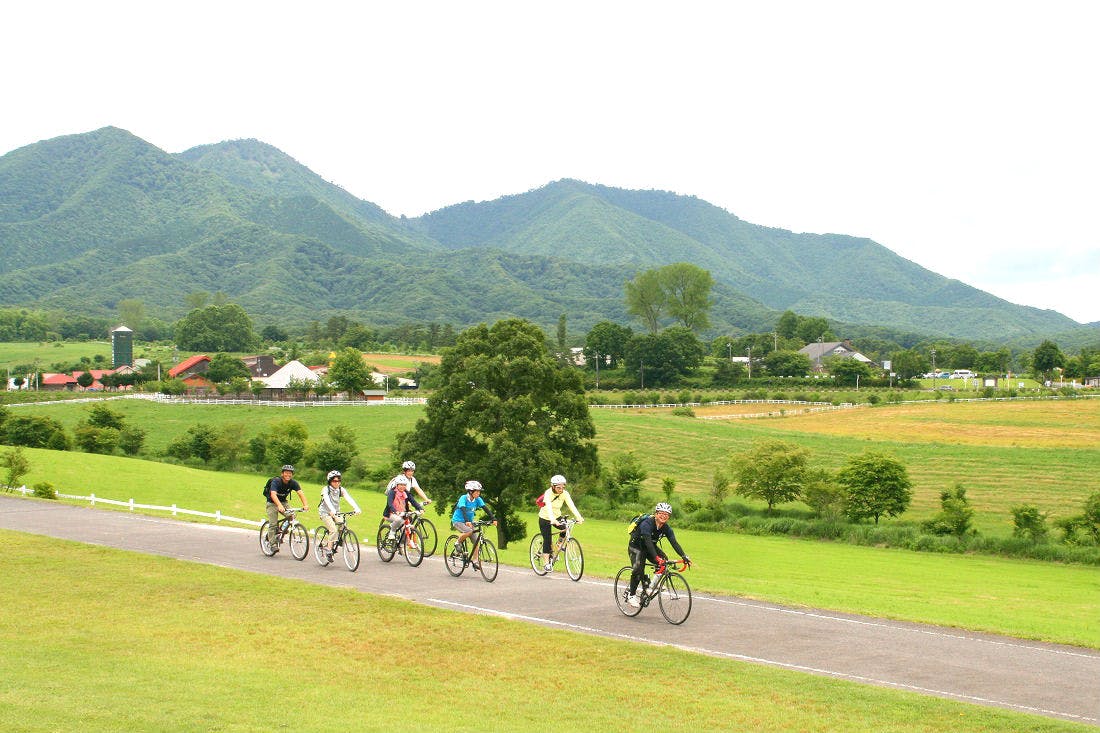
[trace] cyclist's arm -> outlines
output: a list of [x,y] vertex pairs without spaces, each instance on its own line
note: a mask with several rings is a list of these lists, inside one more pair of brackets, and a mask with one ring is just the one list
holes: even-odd
[[360,508],[350,494],[346,489],[341,488],[342,494],[349,502],[356,513],[362,513]]
[[566,493],[565,500],[568,507],[575,518],[579,522],[584,522],[583,518],[579,512],[571,498],[571,496],[567,491]]
[[383,513],[383,517],[388,518],[396,511],[393,502],[396,491],[392,489],[387,491],[386,496],[387,503]]
[[304,494],[301,489],[297,489],[296,492],[300,500],[302,507],[302,511],[308,511],[308,502],[307,502]]
[[285,508],[282,503],[279,499],[276,490],[270,490],[268,492],[270,501],[275,504],[279,513],[286,514]]
[[423,511],[423,507],[420,503],[414,500],[411,496],[407,496],[407,503],[412,506],[415,510],[419,511]]
[[676,539],[674,532],[670,526],[666,525],[667,533],[666,535],[671,545],[681,558],[686,558],[686,554]]

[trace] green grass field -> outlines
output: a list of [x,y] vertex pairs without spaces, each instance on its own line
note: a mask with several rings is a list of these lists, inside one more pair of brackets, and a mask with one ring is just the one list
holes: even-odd
[[1085,731],[1084,726],[645,645],[568,633],[493,617],[475,617],[378,596],[4,531],[0,539],[19,560],[6,566],[6,593],[0,595],[0,658],[4,659],[4,684],[0,686],[0,729],[7,731],[252,731],[264,728],[283,730],[393,730],[406,709],[420,730],[542,731],[551,723],[565,730],[633,731],[642,725],[660,730],[887,731]]
[[37,360],[40,369],[46,370],[50,364],[61,362],[77,362],[82,357],[92,358],[98,355],[105,357],[109,363],[111,355],[111,346],[109,340],[101,341],[75,342],[0,342],[0,367],[8,368],[24,364],[32,364]]
[[[703,591],[1000,633],[1014,636],[1100,648],[1100,626],[1095,623],[1096,608],[1100,608],[1100,585],[1095,567],[978,556],[932,554],[775,537],[765,537],[680,530],[678,537],[698,566],[689,571],[693,587]],[[167,506],[174,503],[183,508],[263,520],[262,475],[220,473],[118,457],[28,449],[33,468],[29,483],[48,479],[63,492]],[[622,522],[589,520],[576,533],[585,550],[587,574],[611,577],[625,562],[626,533]],[[380,492],[350,485],[349,489],[365,513],[351,520],[351,527],[372,546],[385,499]],[[501,553],[503,562],[524,567],[527,562],[527,540],[512,544]],[[311,528],[318,524],[315,509],[321,487],[306,483],[305,490],[313,512],[301,518]],[[444,538],[448,521],[428,511]],[[538,528],[534,514],[524,516],[531,534]],[[378,562],[372,547],[364,562]]]

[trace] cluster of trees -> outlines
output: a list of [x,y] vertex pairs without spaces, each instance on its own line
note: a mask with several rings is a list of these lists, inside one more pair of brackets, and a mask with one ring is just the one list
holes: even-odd
[[731,473],[737,480],[737,493],[766,502],[769,512],[778,504],[801,500],[822,516],[844,516],[854,522],[872,518],[877,525],[880,518],[898,516],[908,508],[912,498],[912,485],[904,465],[888,455],[870,451],[849,458],[845,465],[835,474],[809,465],[810,451],[782,440],[768,440],[760,443],[731,459]]
[[70,450],[74,445],[85,452],[108,454],[120,451],[127,456],[140,454],[147,434],[142,428],[128,425],[122,415],[101,404],[90,407],[86,417],[77,424],[71,438],[61,423],[47,416],[39,415],[12,415],[8,410],[0,408],[0,442],[8,445],[59,450]]

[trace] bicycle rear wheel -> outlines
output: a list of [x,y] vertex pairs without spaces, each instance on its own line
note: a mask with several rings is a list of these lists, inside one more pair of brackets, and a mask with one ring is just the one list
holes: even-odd
[[463,572],[465,568],[465,552],[467,544],[465,541],[461,544],[457,542],[459,536],[455,535],[450,535],[446,540],[444,544],[444,564],[449,574],[456,577],[460,576]]
[[314,557],[318,564],[323,567],[328,565],[331,560],[325,551],[324,542],[329,533],[326,527],[320,527],[315,531],[314,544]]
[[270,522],[265,520],[260,527],[259,534],[259,540],[261,552],[266,556],[273,556],[276,552],[276,546],[271,543],[268,538],[268,531],[275,532],[271,528]]
[[483,538],[480,544],[479,559],[480,573],[487,582],[493,582],[497,576],[499,568],[499,563],[496,549],[492,542],[487,539]]
[[570,538],[564,548],[565,562],[568,575],[575,582],[580,580],[583,575],[584,567],[584,560],[583,551],[579,541],[574,538]]
[[665,576],[658,591],[659,606],[662,614],[669,623],[676,625],[684,623],[690,614],[692,601],[690,588],[685,578],[677,572],[666,570]]
[[356,571],[360,562],[360,547],[357,535],[352,530],[345,530],[342,541],[342,547],[344,562],[349,571]]
[[308,532],[305,527],[299,524],[294,524],[289,531],[289,543],[292,556],[297,560],[301,561],[306,557],[309,551],[310,542]]
[[436,529],[433,523],[429,520],[421,517],[417,524],[417,529],[421,532],[424,544],[424,557],[431,557],[437,549],[438,537]]
[[635,607],[627,603],[627,599],[629,595],[629,586],[632,569],[629,565],[621,569],[617,574],[614,586],[614,592],[616,603],[620,611],[625,615],[631,617],[637,616],[641,610],[641,606]]
[[388,538],[390,528],[388,523],[383,521],[379,527],[376,539],[376,547],[379,557],[385,562],[391,561],[397,549],[398,544],[396,538]]
[[530,561],[531,567],[536,574],[543,577],[547,574],[542,557],[542,536],[540,534],[533,536],[530,545]]
[[424,539],[419,529],[414,528],[410,528],[406,534],[402,538],[404,542],[403,553],[408,564],[414,568],[420,565],[424,556]]

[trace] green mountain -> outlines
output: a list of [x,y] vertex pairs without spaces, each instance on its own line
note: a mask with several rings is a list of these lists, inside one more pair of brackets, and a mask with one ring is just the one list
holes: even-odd
[[936,274],[869,240],[840,235],[801,234],[750,224],[705,201],[661,191],[628,191],[563,179],[531,192],[483,203],[465,203],[432,212],[414,221],[421,231],[451,249],[494,247],[533,255],[550,254],[589,264],[619,264],[637,268],[687,261],[709,270],[716,280],[778,311],[787,309],[848,324],[880,324],[919,333],[970,338],[998,338],[1071,329],[1080,324],[1056,312],[1015,305],[960,282]]
[[458,204],[415,219],[397,218],[331,184],[275,148],[255,140],[228,141],[171,155],[122,130],[108,128],[32,144],[0,158],[0,304],[68,309],[106,316],[122,298],[142,299],[152,313],[171,320],[184,314],[184,296],[198,290],[226,292],[263,323],[298,325],[340,314],[379,325],[435,321],[464,325],[511,316],[526,317],[552,330],[563,312],[574,335],[603,319],[627,322],[621,286],[640,269],[686,260],[710,270],[716,278],[712,316],[715,334],[769,329],[782,309],[832,318],[846,334],[885,330],[971,338],[1033,338],[1081,327],[1058,313],[1016,306],[910,263],[870,240],[834,235],[806,235],[752,225],[702,200],[656,191],[628,191],[568,180],[491,202]]

